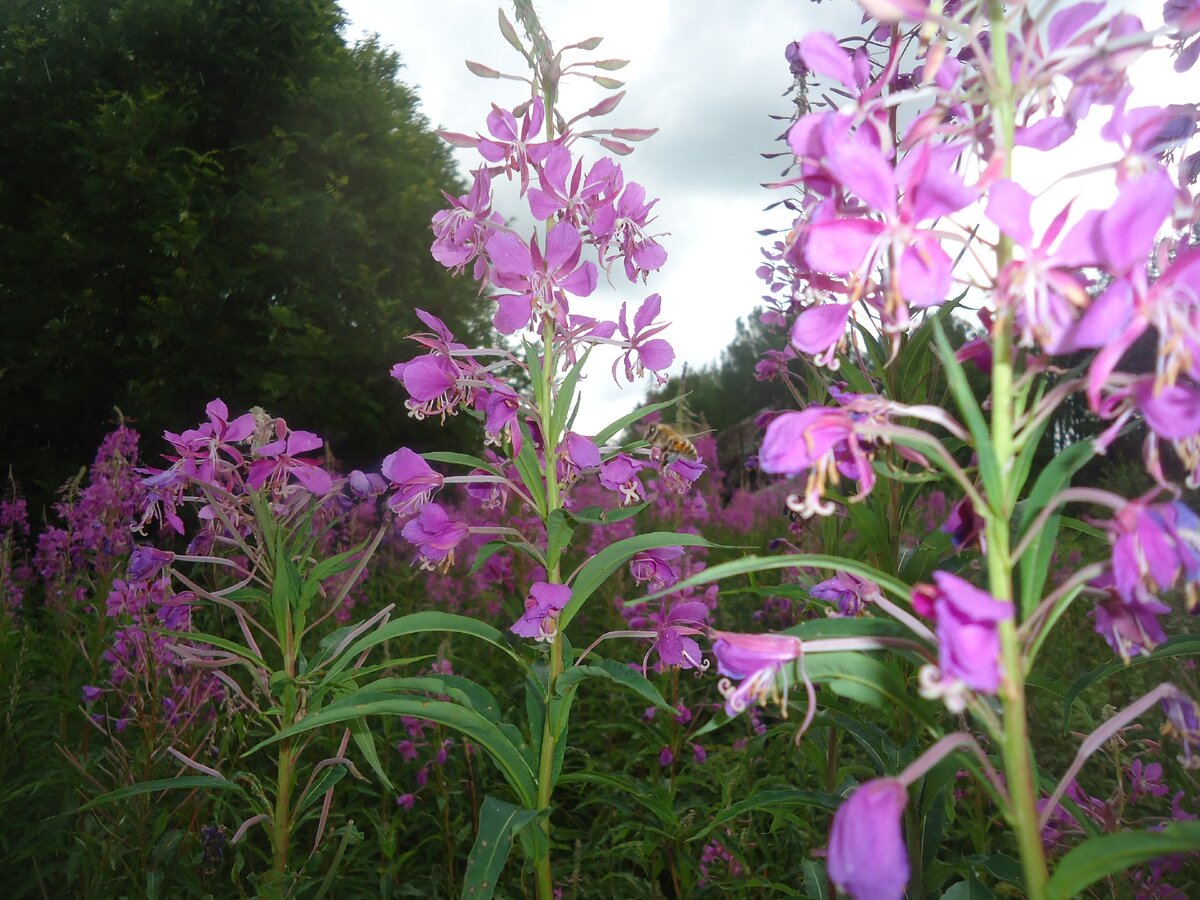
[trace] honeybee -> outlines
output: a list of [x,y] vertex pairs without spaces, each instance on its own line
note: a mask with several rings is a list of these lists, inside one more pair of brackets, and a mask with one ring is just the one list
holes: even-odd
[[662,423],[658,423],[649,426],[646,432],[646,440],[651,447],[658,449],[664,454],[671,454],[694,461],[699,459],[699,453],[691,440],[672,427]]

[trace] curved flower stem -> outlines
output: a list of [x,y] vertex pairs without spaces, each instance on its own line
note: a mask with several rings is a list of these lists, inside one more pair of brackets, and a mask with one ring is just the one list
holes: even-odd
[[1100,562],[1085,567],[1070,577],[1044,599],[1019,627],[1018,634],[1025,642],[1026,671],[1030,670],[1034,658],[1049,630],[1065,610],[1067,603],[1091,580],[1104,573],[1106,566]]
[[1055,514],[1063,506],[1071,502],[1089,503],[1108,506],[1118,512],[1128,502],[1117,495],[1107,491],[1091,488],[1067,488],[1055,496],[1039,513],[1031,523],[1012,554],[1012,563],[1016,564],[1029,547],[1033,540],[1040,534],[1049,518]]
[[971,751],[978,759],[985,775],[997,794],[1002,798],[1006,796],[1004,780],[994,767],[973,736],[966,732],[956,732],[941,738],[898,775],[897,779],[907,787],[922,777],[943,759],[952,752],[963,749]]
[[1161,700],[1167,697],[1181,693],[1178,688],[1169,683],[1163,683],[1108,719],[1083,741],[1074,759],[1062,777],[1059,783],[1043,809],[1040,819],[1040,825],[1044,826],[1050,818],[1070,784],[1090,756],[1123,727],[1149,710]]

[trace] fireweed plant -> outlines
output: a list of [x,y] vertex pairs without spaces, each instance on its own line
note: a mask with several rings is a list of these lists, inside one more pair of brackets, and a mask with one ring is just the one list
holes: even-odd
[[[1151,859],[1200,848],[1200,823],[1178,821],[1096,836],[1103,801],[1087,797],[1074,781],[1094,753],[1137,719],[1157,709],[1187,768],[1199,768],[1200,708],[1177,686],[1162,683],[1087,735],[1065,771],[1047,772],[1032,756],[1026,689],[1055,626],[1074,603],[1094,603],[1094,627],[1124,662],[1156,652],[1172,592],[1193,612],[1200,583],[1200,519],[1181,499],[1181,485],[1200,485],[1200,249],[1196,242],[1197,106],[1138,106],[1127,73],[1143,54],[1175,51],[1177,71],[1189,71],[1200,48],[1200,3],[1168,2],[1164,30],[1147,31],[1137,17],[1090,4],[862,0],[870,32],[856,39],[813,33],[787,49],[794,75],[829,85],[818,106],[802,101],[785,138],[795,162],[781,187],[799,191],[786,202],[796,216],[789,233],[768,254],[769,320],[790,327],[789,347],[767,355],[760,372],[796,384],[792,365],[828,371],[828,401],[769,416],[759,458],[762,469],[803,479],[788,505],[804,520],[844,515],[860,535],[864,558],[804,555],[725,562],[681,583],[696,586],[729,575],[801,565],[838,573],[810,593],[836,604],[841,618],[769,634],[711,634],[729,716],[757,702],[803,695],[799,740],[815,711],[817,681],[844,696],[906,706],[925,733],[927,751],[854,788],[834,816],[826,860],[829,879],[844,893],[861,899],[923,896],[908,791],[949,756],[978,776],[1012,830],[1028,897],[1071,897],[1106,876]],[[1134,499],[1070,484],[1075,473],[1140,418],[1147,428],[1144,459],[1155,489]],[[899,525],[921,483],[942,479],[960,493],[942,530],[914,549],[896,541]],[[1078,393],[1101,425],[1095,437],[1061,440],[1051,463],[1034,472],[1034,455],[1056,410]],[[1065,526],[1109,540],[1111,553],[1047,588],[1049,563]],[[1079,173],[1077,132],[1084,120],[1100,122],[1098,163]],[[952,311],[970,310],[983,334],[955,351],[946,335]],[[949,734],[928,703],[904,697],[903,674],[912,672],[919,697],[940,703],[956,719]],[[1127,352],[1137,341],[1154,342],[1153,364],[1146,371],[1126,370]],[[1043,840],[1064,851],[1064,821],[1088,835],[1049,865]],[[932,354],[954,411],[928,400]],[[1029,185],[1044,172],[1064,172],[1055,190],[1036,194]],[[987,380],[986,397],[975,397],[964,365],[976,366]],[[1115,199],[1091,210],[1088,198],[1101,180]]]
[[[357,507],[372,505],[383,484],[359,472],[335,479],[312,454],[323,446],[322,439],[257,409],[232,419],[225,403],[217,398],[206,406],[207,420],[191,430],[164,434],[172,449],[166,469],[142,469],[137,494],[143,508],[135,529],[143,533],[152,525],[189,542],[182,553],[139,542],[130,553],[125,579],[114,579],[107,601],[108,613],[128,619],[102,657],[112,667],[108,683],[84,687],[84,699],[94,719],[123,731],[126,717],[139,711],[147,722],[208,716],[248,722],[252,731],[278,733],[302,721],[379,669],[364,666],[366,654],[352,645],[389,618],[391,605],[359,624],[341,626],[346,601],[386,531],[379,527],[357,544],[335,553],[341,533]],[[247,813],[227,841],[236,846],[256,826],[265,830],[270,845],[269,866],[254,877],[259,896],[282,896],[316,879],[305,869],[325,836],[335,786],[347,773],[365,779],[347,755],[350,743],[384,783],[388,782],[364,722],[346,723],[336,753],[318,761],[305,758],[310,739],[285,738],[277,743],[274,778],[263,779],[248,771],[225,772],[224,754],[208,738],[183,749],[169,742],[164,751],[187,775],[131,785],[90,800],[80,811],[167,789],[198,788],[233,795]],[[302,860],[294,845],[297,831],[315,817],[315,834],[310,852]],[[195,627],[197,610],[220,631],[235,631],[235,640]],[[166,672],[169,691],[160,714],[154,702]],[[355,831],[351,823],[344,827],[333,867]],[[391,660],[380,666],[401,666],[413,660]]]
[[[458,731],[495,762],[517,803],[490,796],[482,804],[476,842],[467,863],[463,896],[490,896],[515,836],[532,862],[539,899],[550,900],[555,890],[551,866],[553,794],[566,751],[571,705],[582,681],[599,678],[626,686],[669,715],[681,715],[643,674],[645,667],[600,657],[595,648],[605,638],[642,639],[662,664],[701,672],[708,666],[694,637],[703,630],[708,605],[687,599],[642,608],[630,618],[631,628],[597,636],[583,653],[567,637],[568,628],[601,586],[626,565],[633,579],[659,590],[680,579],[685,548],[710,546],[695,533],[638,533],[594,547],[572,569],[564,565],[574,537],[633,516],[652,502],[645,479],[654,478],[661,492],[686,494],[705,469],[703,462],[647,445],[636,436],[617,442],[630,426],[672,404],[651,404],[588,436],[574,431],[583,367],[595,347],[615,348],[614,378],[635,381],[650,372],[661,381],[675,354],[662,334],[661,299],[656,293],[623,303],[615,322],[582,313],[601,276],[637,287],[668,258],[653,229],[655,203],[605,152],[623,156],[655,129],[584,127],[618,108],[622,91],[567,119],[559,104],[560,84],[573,75],[613,92],[622,85],[605,74],[626,65],[621,59],[569,63],[563,54],[596,49],[598,37],[554,51],[529,4],[516,4],[525,42],[501,11],[500,31],[529,65],[530,77],[510,76],[469,61],[476,76],[524,82],[530,90],[511,108],[494,105],[480,134],[442,133],[453,146],[476,149],[482,159],[469,191],[433,217],[433,257],[455,272],[468,272],[480,284],[481,302],[493,304],[495,329],[517,347],[469,348],[458,342],[436,315],[417,311],[428,330],[412,336],[422,353],[391,370],[409,396],[404,406],[417,419],[470,415],[481,423],[485,441],[478,454],[396,450],[381,465],[387,505],[422,567],[437,573],[482,534],[489,539],[476,550],[473,572],[501,555],[522,554],[536,567],[530,582],[518,585],[512,618],[501,626],[445,611],[418,612],[381,625],[348,645],[342,658],[354,658],[380,643],[421,630],[476,637],[510,660],[526,686],[525,729],[502,719],[499,703],[485,688],[461,676],[389,677],[368,684],[281,730],[271,742],[297,742],[312,728],[383,715],[428,720]],[[527,232],[493,209],[493,180],[510,178],[539,227]],[[441,493],[454,483],[502,525],[469,524],[454,517],[452,499]],[[461,468],[465,474],[445,475],[433,465]],[[598,490],[609,503],[588,504]],[[601,152],[592,159],[583,154],[591,145]]]

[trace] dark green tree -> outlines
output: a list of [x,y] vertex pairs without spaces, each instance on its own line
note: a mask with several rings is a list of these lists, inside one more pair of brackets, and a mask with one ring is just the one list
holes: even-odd
[[445,204],[440,190],[461,191],[449,152],[419,113],[415,93],[397,80],[400,60],[370,40],[350,48],[339,31],[345,20],[334,0],[7,0],[0,13],[0,241],[0,409],[4,410],[0,462],[40,496],[84,463],[119,409],[150,437],[199,422],[206,400],[221,395],[235,411],[257,404],[327,438],[339,458],[369,464],[401,443],[419,445],[460,435],[412,426],[403,409],[404,391],[387,376],[391,364],[414,354],[402,336],[419,325],[411,310],[426,307],[467,339],[484,329],[485,311],[467,284],[453,281],[429,255],[431,215]]

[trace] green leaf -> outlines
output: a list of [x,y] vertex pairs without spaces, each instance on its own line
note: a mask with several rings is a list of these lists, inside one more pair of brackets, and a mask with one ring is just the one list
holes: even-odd
[[565,511],[569,517],[580,523],[587,524],[609,524],[621,521],[635,516],[648,506],[649,501],[628,506],[624,506],[605,511],[599,506],[589,506],[577,511]]
[[[1038,516],[1062,489],[1068,486],[1073,475],[1097,453],[1097,444],[1090,439],[1072,445],[1054,458],[1039,475],[1027,500],[1021,504],[1019,534],[1024,535]],[[1056,513],[1046,520],[1019,562],[1022,616],[1028,615],[1040,601],[1052,555],[1057,543],[1060,515]]]
[[953,885],[942,894],[942,900],[991,900],[994,896],[993,892],[982,883],[974,874],[970,873],[967,879]]
[[561,509],[556,509],[551,511],[547,519],[547,558],[553,560],[558,559],[569,544],[573,534],[574,528],[568,523],[566,513]]
[[991,438],[990,427],[973,395],[964,371],[947,339],[941,321],[935,317],[932,322],[938,354],[947,377],[951,391],[972,437],[979,462],[978,468],[989,502],[995,504],[1002,502],[1000,475]]
[[587,600],[617,569],[638,552],[670,546],[694,546],[713,547],[718,546],[697,535],[668,532],[654,532],[617,541],[602,550],[587,561],[571,583],[572,597],[559,616],[559,629],[565,629]]
[[874,581],[884,590],[905,602],[910,599],[911,587],[898,579],[864,563],[831,555],[815,554],[794,554],[782,556],[766,557],[749,556],[712,566],[678,583],[667,590],[628,602],[627,606],[668,593],[672,593],[726,578],[758,572],[791,568],[808,567],[845,572]]
[[650,404],[640,408],[614,421],[597,433],[593,440],[598,446],[602,446],[630,425],[651,414],[674,405],[681,398],[677,397],[670,400]]
[[489,541],[480,547],[468,572],[468,575],[472,575],[479,571],[487,561],[493,556],[508,549],[511,545],[506,541]]
[[831,895],[825,865],[818,860],[806,859],[802,864],[805,894],[811,900],[830,900]]
[[788,789],[757,791],[750,797],[735,804],[720,812],[700,830],[687,839],[692,842],[702,839],[714,830],[751,812],[788,806],[805,806],[833,812],[842,803],[842,798],[834,794],[824,792]]
[[349,726],[353,742],[371,769],[382,784],[391,792],[394,788],[382,766],[373,735],[364,718],[350,721]]
[[437,611],[426,611],[408,615],[387,623],[354,642],[329,668],[324,681],[328,680],[343,670],[364,651],[394,638],[420,633],[441,632],[462,634],[473,637],[497,647],[524,669],[528,667],[524,659],[516,653],[503,633],[491,626],[469,617]]
[[461,897],[465,900],[487,900],[492,897],[500,874],[510,853],[515,834],[536,820],[538,816],[538,810],[526,809],[486,796],[480,809],[478,834],[468,857]]
[[525,488],[539,511],[543,516],[546,507],[544,474],[540,467],[535,451],[531,435],[528,427],[523,418],[518,417],[517,423],[523,437],[521,449],[514,462]]
[[1200,850],[1200,821],[1173,822],[1158,832],[1122,832],[1093,838],[1074,848],[1060,860],[1047,885],[1047,896],[1052,900],[1066,900],[1080,895],[1084,889],[1103,878],[1143,862],[1172,853],[1186,853]]
[[596,677],[610,680],[630,689],[654,706],[666,711],[675,712],[655,685],[638,672],[623,663],[609,659],[602,659],[593,657],[590,663],[573,666],[565,670],[555,681],[555,691],[561,695],[570,687],[579,683],[588,678]]
[[314,713],[310,713],[297,723],[252,747],[247,753],[253,753],[280,740],[326,726],[375,715],[392,716],[409,716],[439,723],[458,731],[478,744],[488,753],[523,803],[532,807],[536,801],[536,783],[531,762],[498,726],[474,710],[446,701],[401,697],[362,690],[337,701]]
[[421,455],[426,461],[437,462],[481,469],[493,475],[501,474],[494,465],[479,457],[467,454],[455,452],[443,452],[439,451],[422,453]]
[[593,347],[588,347],[579,359],[568,372],[559,387],[558,393],[555,399],[549,438],[546,445],[553,447],[558,446],[570,413],[575,390],[583,368],[586,363]]
[[1091,670],[1078,678],[1064,694],[1064,715],[1062,728],[1064,733],[1069,730],[1071,711],[1078,696],[1090,686],[1114,674],[1139,665],[1182,656],[1200,655],[1200,634],[1183,634],[1170,637],[1150,653],[1133,657],[1127,664],[1120,658]]
[[305,791],[298,803],[296,809],[297,814],[319,799],[331,788],[344,778],[348,771],[345,765],[341,764],[327,766],[321,771]]
[[82,812],[99,806],[121,801],[140,795],[166,790],[206,788],[215,790],[232,791],[244,794],[243,788],[236,782],[211,776],[197,775],[163,779],[127,786],[100,796],[82,805],[78,811]]

